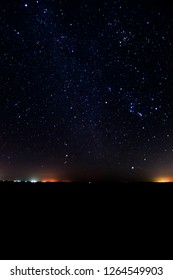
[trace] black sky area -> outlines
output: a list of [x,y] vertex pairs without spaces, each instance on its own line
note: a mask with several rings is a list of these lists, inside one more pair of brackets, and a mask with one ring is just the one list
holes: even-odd
[[70,181],[76,180],[99,181],[129,180],[140,181],[154,180],[161,177],[165,177],[173,180],[173,52],[173,25],[172,4],[167,1],[149,1],[105,0],[101,1],[83,0],[78,1],[66,0],[57,1],[49,0],[27,0],[9,1],[1,0],[0,5],[0,179],[29,179],[34,178],[40,180],[52,178]]

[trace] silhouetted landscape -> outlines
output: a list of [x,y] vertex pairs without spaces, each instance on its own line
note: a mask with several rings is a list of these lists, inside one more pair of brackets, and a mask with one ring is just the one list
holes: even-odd
[[1,236],[1,241],[5,241],[5,247],[1,249],[0,255],[5,259],[118,259],[144,259],[142,258],[155,259],[162,258],[163,251],[166,253],[168,246],[167,239],[161,244],[156,241],[156,237],[165,234],[169,238],[171,223],[167,218],[172,210],[172,203],[173,183],[105,183],[80,182],[72,183],[26,183],[0,182],[0,189]]

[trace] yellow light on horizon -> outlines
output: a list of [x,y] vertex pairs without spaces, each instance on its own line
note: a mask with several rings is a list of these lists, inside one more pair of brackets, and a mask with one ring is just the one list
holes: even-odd
[[156,178],[154,181],[154,182],[161,183],[168,183],[173,182],[173,178],[171,177],[158,177],[160,178]]

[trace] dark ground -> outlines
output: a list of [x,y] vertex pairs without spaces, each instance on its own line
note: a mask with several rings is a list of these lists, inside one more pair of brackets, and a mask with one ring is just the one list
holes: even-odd
[[4,183],[0,183],[1,240],[0,259],[167,259],[172,258],[172,206],[173,184],[145,183],[84,183]]

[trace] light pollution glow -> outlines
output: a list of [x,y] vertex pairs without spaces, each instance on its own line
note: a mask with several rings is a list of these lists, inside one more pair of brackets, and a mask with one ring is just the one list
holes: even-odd
[[23,182],[38,183],[59,183],[57,182],[62,183],[72,182],[70,180],[62,179],[51,178],[41,179],[32,178],[30,179],[25,180],[21,179],[17,179],[7,180],[1,180],[0,178],[0,181],[12,181],[16,183],[16,182],[18,183]]
[[59,180],[52,178],[50,179],[45,179],[40,182],[46,183],[50,183],[61,182]]
[[55,183],[60,182],[58,183],[68,182],[72,182],[70,180],[64,179],[50,178],[45,178],[47,179],[42,179],[41,182],[44,183]]
[[173,177],[157,177],[159,178],[155,178],[154,182],[161,183],[168,183],[173,182]]

